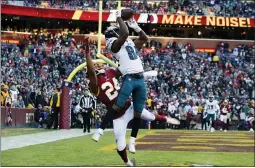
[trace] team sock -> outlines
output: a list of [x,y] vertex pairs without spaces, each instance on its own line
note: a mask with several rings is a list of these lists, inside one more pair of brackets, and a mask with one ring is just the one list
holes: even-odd
[[154,121],[155,119],[155,115],[149,112],[150,111],[143,110],[143,112],[141,114],[141,119],[145,120]]
[[118,153],[124,162],[127,163],[128,161],[126,149],[126,147],[121,151],[117,150]]
[[112,108],[110,108],[107,112],[104,119],[101,124],[100,128],[104,130],[107,126],[109,122],[113,119],[113,115],[116,111]]
[[226,123],[224,123],[224,130],[227,130],[228,128],[228,124]]
[[131,137],[132,137],[136,138],[140,127],[141,122],[141,118],[134,118],[133,121],[132,129],[131,133]]
[[211,127],[214,128],[214,121],[212,121],[212,123]]
[[251,123],[249,121],[248,123],[248,128],[251,129],[252,127]]
[[155,116],[155,120],[158,121],[166,122],[167,121],[165,116],[161,116],[157,114]]

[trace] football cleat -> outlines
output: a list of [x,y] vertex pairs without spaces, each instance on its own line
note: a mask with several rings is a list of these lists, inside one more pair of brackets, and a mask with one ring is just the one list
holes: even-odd
[[92,137],[92,141],[93,140],[96,142],[98,142],[100,138],[100,136],[103,136],[103,129],[99,128],[96,132]]
[[167,118],[166,117],[167,123],[175,125],[180,125],[180,121],[174,118],[168,117]]
[[212,126],[211,131],[212,132],[216,131],[215,130]]
[[135,142],[136,138],[132,137],[130,137],[129,146],[128,144],[129,152],[130,152],[134,154],[136,151],[135,146]]
[[133,158],[131,162],[128,158],[128,162],[126,162],[126,165],[129,167],[135,167],[135,160]]
[[134,159],[132,159],[133,167],[136,167],[136,160]]

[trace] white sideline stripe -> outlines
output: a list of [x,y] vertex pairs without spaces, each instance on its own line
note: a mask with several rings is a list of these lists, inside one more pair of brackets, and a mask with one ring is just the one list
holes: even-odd
[[[66,139],[77,137],[90,135],[95,133],[96,131],[96,129],[91,129],[91,132],[89,133],[83,133],[83,129],[73,129],[69,130],[57,130],[46,132],[37,133],[31,134],[22,135],[6,137],[1,137],[1,151],[3,151],[18,148],[34,145],[46,143]],[[112,131],[112,129],[106,129],[105,132],[110,131]]]

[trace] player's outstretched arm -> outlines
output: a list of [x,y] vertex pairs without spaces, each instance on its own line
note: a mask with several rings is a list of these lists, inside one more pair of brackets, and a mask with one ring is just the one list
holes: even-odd
[[94,64],[90,56],[89,46],[89,42],[88,38],[85,38],[84,43],[86,56],[87,70],[87,75],[90,81],[89,84],[90,91],[94,94],[97,95],[98,90],[98,86],[96,74]]
[[144,31],[140,28],[134,18],[132,17],[131,19],[127,21],[128,26],[133,29],[139,34],[139,38],[134,41],[136,48],[138,49],[142,48],[143,44],[147,42],[148,41],[148,37]]
[[208,106],[206,103],[204,107],[204,112],[207,112]]
[[121,17],[121,10],[118,10],[116,13],[116,18],[117,18],[116,20],[119,24],[120,28],[119,32],[119,36],[117,40],[115,40],[115,41],[112,45],[111,50],[113,53],[117,53],[120,49],[121,47],[125,42],[128,37],[129,33],[128,27],[127,26]]
[[119,69],[117,68],[116,67],[115,74],[116,79],[120,79],[118,78],[122,76],[122,75]]

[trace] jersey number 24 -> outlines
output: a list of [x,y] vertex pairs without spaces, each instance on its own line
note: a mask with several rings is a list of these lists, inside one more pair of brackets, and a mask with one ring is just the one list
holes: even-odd
[[106,82],[101,85],[101,89],[104,90],[106,95],[109,99],[111,101],[117,97],[118,93],[118,91],[120,88],[119,84],[116,78],[113,78],[112,80],[114,84],[114,85],[113,87],[112,83],[108,82]]

